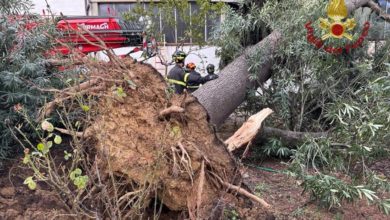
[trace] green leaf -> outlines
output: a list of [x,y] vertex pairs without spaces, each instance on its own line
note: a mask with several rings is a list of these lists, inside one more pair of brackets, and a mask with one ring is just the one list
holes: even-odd
[[180,138],[182,135],[180,126],[173,126],[171,130],[170,136],[176,138]]
[[42,129],[49,132],[53,132],[54,131],[54,127],[53,124],[52,124],[46,120],[44,120],[41,124]]
[[81,105],[82,110],[85,112],[86,112],[90,111],[90,107],[86,105]]
[[76,185],[78,189],[83,189],[85,188],[88,181],[88,177],[86,176],[81,176],[77,177],[74,181],[75,186]]
[[78,176],[82,174],[82,170],[78,168],[75,169],[75,170],[70,173],[70,178],[71,180],[75,180],[77,176]]
[[37,146],[37,149],[42,152],[44,150],[45,146],[43,143],[39,143]]
[[377,199],[379,198],[375,195],[375,192],[367,189],[361,189],[361,190],[364,194],[366,198],[370,201],[374,201],[372,200]]
[[62,143],[62,139],[61,136],[57,135],[56,135],[54,139],[54,143],[57,144],[61,144]]
[[82,172],[82,170],[78,168],[76,169],[70,173],[70,178],[73,182],[74,185],[77,186],[78,189],[84,189],[86,186],[89,179],[88,176],[84,175],[85,176],[81,176]]
[[53,142],[52,141],[48,141],[46,145],[47,147],[47,149],[49,149],[53,146]]
[[66,161],[69,160],[72,156],[72,154],[67,152],[68,151],[64,151],[65,156],[64,154],[64,158]]
[[31,158],[30,159],[30,154],[25,154],[24,158],[23,159],[23,164],[25,164],[29,163]]
[[37,185],[35,181],[34,181],[32,176],[29,176],[31,177],[27,177],[24,181],[23,184],[27,185],[30,190],[35,190]]
[[118,97],[123,98],[127,97],[127,96],[123,88],[122,87],[118,87],[116,90],[116,92],[115,92]]

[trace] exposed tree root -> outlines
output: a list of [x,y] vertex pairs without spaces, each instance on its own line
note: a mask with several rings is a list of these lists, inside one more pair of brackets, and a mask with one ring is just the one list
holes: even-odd
[[220,183],[229,189],[231,189],[238,192],[239,193],[262,205],[264,207],[268,209],[270,209],[272,206],[266,202],[266,201],[251,193],[240,187],[234,185],[225,181],[224,181],[219,177],[216,174],[212,173],[213,176],[218,179]]
[[[102,188],[108,181],[112,182],[114,173],[124,177],[131,190],[122,192],[115,188],[111,189],[116,200],[115,204],[122,209],[129,209],[133,211],[132,207],[146,207],[156,197],[167,207],[172,210],[188,211],[188,215],[193,219],[203,219],[207,217],[215,202],[224,192],[218,180],[205,174],[210,170],[223,177],[225,181],[235,183],[234,179],[237,168],[235,162],[221,141],[217,140],[207,120],[207,114],[195,98],[188,94],[184,96],[174,96],[168,100],[165,95],[166,85],[161,75],[154,69],[148,65],[136,64],[130,60],[124,59],[119,66],[116,62],[107,63],[85,62],[86,67],[90,71],[87,75],[87,80],[79,85],[68,88],[61,91],[55,91],[56,97],[54,101],[47,104],[42,111],[46,117],[58,107],[73,105],[73,108],[81,108],[80,101],[83,97],[89,99],[93,98],[94,102],[87,107],[94,111],[90,112],[92,125],[83,131],[68,129],[56,128],[56,131],[81,138],[81,143],[90,144],[97,152],[97,161],[108,161],[104,168],[99,165],[100,174],[106,172],[107,179],[98,179]],[[88,192],[92,194],[100,191],[96,187]],[[129,211],[122,216],[132,216],[135,212]],[[136,193],[143,187],[147,187],[146,191],[142,193]]]
[[181,107],[177,106],[171,106],[167,108],[161,111],[160,111],[159,115],[159,119],[160,117],[161,119],[170,115],[174,113],[184,113],[185,111],[185,109]]

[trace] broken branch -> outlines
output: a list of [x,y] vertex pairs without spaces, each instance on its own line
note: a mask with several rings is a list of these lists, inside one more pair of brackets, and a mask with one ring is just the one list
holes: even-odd
[[383,19],[388,22],[390,22],[390,14],[388,14],[383,10],[382,9],[379,5],[372,0],[367,3],[367,4],[377,15]]
[[273,113],[273,111],[269,108],[267,108],[262,110],[256,114],[251,116],[234,134],[234,135],[227,139],[224,143],[228,145],[228,150],[230,151],[234,151],[234,150],[239,148],[250,142],[255,138],[259,131],[261,127],[262,123],[269,115]]
[[60,133],[73,136],[74,135],[77,137],[81,137],[83,136],[83,132],[70,131],[70,130],[59,128],[55,127],[55,130],[59,131]]
[[328,132],[298,132],[286,130],[278,129],[279,128],[264,127],[264,128],[259,138],[263,138],[263,137],[268,139],[271,138],[275,138],[280,140],[284,143],[289,146],[295,146],[301,142],[305,141],[305,139],[310,138],[324,138],[328,136]]

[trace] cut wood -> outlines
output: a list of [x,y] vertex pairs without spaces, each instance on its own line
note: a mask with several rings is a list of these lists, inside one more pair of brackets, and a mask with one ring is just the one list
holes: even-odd
[[256,114],[251,116],[233,135],[225,141],[225,144],[228,145],[228,149],[229,151],[233,151],[245,145],[253,140],[257,135],[260,130],[262,123],[269,115],[273,113],[273,111],[269,108],[265,108]]

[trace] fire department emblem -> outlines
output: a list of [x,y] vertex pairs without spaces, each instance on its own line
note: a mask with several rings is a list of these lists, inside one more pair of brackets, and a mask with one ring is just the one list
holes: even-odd
[[344,51],[348,53],[350,50],[361,46],[365,38],[368,34],[370,25],[367,21],[363,27],[363,31],[359,38],[355,42],[351,44],[347,44],[343,47],[337,47],[325,46],[324,41],[330,38],[341,39],[353,40],[353,36],[351,33],[355,27],[356,23],[354,18],[348,18],[348,10],[344,0],[330,0],[327,8],[327,12],[328,18],[319,18],[319,28],[326,32],[321,38],[314,36],[314,29],[311,25],[311,22],[306,23],[305,27],[307,30],[307,40],[314,45],[319,49],[321,48],[325,50],[326,52],[334,54],[340,54]]

